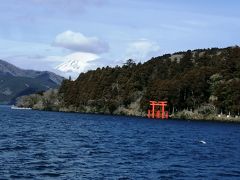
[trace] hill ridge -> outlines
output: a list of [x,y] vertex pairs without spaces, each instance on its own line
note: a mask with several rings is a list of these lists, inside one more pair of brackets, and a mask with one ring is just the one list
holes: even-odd
[[25,70],[20,68],[10,63],[3,60],[0,60],[0,102],[1,104],[5,104],[14,103],[18,97],[18,96],[22,95],[26,95],[40,91],[44,91],[50,88],[54,88],[59,87],[63,79],[63,77],[56,75],[56,74],[49,71],[45,71]]

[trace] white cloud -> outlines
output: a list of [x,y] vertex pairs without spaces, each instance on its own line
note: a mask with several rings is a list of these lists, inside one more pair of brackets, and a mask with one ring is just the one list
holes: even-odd
[[[13,41],[9,41],[0,39],[0,59],[5,60],[19,67],[24,69],[45,70],[52,71],[65,77],[72,76],[73,78],[78,76],[80,72],[85,72],[91,69],[95,69],[98,67],[102,67],[106,62],[98,55],[93,53],[79,52],[69,53],[69,51],[64,49],[53,47],[47,44],[35,43],[30,43]],[[72,67],[65,71],[61,71],[56,69],[59,65],[68,64],[72,59]]]
[[148,60],[148,58],[152,58],[151,57],[156,55],[159,54],[160,48],[158,44],[154,42],[150,41],[146,39],[140,39],[140,40],[133,42],[129,44],[126,52],[126,56],[127,58],[131,58],[133,59],[142,61],[143,60]]
[[[65,55],[68,51],[68,50],[63,51],[63,50],[59,48],[53,47],[47,44],[29,42],[13,41],[0,39],[0,59],[1,59],[5,60],[21,68],[27,69],[42,70],[51,70],[51,67],[53,67],[62,62],[58,57],[61,56]],[[55,57],[56,53],[58,56]]]
[[67,31],[66,31],[57,35],[53,44],[56,46],[65,48],[73,51],[77,51],[94,53],[98,54],[106,52],[109,50],[109,47],[107,43],[103,41],[96,37],[88,37],[79,32],[74,32],[69,30]]

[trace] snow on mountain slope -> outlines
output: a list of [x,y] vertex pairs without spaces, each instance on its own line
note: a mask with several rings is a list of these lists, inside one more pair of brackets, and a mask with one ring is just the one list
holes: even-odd
[[80,73],[85,71],[87,67],[89,67],[91,61],[93,61],[99,58],[100,57],[94,54],[90,53],[77,52],[69,55],[63,58],[66,59],[64,60],[66,61],[54,68],[62,72],[69,73],[73,72],[74,73]]

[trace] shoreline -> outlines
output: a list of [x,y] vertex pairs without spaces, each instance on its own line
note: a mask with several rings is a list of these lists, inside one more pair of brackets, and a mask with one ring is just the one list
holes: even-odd
[[[197,114],[197,117],[195,113],[193,116],[183,117],[182,117],[178,114],[174,115],[170,115],[168,119],[176,120],[191,121],[214,122],[233,123],[240,123],[240,117],[231,117],[233,116],[228,117],[225,115],[221,115],[221,117],[218,116],[213,114],[204,116],[205,115]],[[144,118],[148,119],[147,116],[148,115],[139,115],[129,114],[125,114],[119,113],[121,114],[113,113],[113,114],[101,112],[92,112],[76,111],[50,110],[33,109],[31,110],[40,111],[54,112],[69,113],[74,113],[85,114],[102,115],[117,116],[136,117]],[[167,120],[165,119],[154,119],[148,118],[151,120]],[[10,105],[9,107],[11,107]],[[182,113],[181,111],[180,113]]]
[[234,118],[228,119],[209,119],[211,118],[207,119],[208,118],[202,119],[196,119],[194,118],[190,119],[190,118],[188,119],[178,118],[174,117],[176,118],[172,118],[170,119],[179,120],[190,121],[194,121],[209,122],[213,122],[228,123],[240,123],[240,120],[238,119],[232,119]]

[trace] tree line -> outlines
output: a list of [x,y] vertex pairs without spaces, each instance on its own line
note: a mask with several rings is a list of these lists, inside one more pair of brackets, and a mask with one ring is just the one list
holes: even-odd
[[59,90],[62,100],[62,106],[71,108],[77,111],[105,113],[115,113],[119,114],[123,108],[128,109],[135,103],[139,104],[134,110],[140,112],[145,113],[149,107],[149,100],[167,100],[169,104],[169,111],[172,113],[186,109],[193,111],[200,108],[205,105],[210,105],[215,108],[216,113],[224,113],[239,114],[240,106],[240,47],[236,47],[203,49],[191,50],[156,57],[144,63],[135,63],[131,58],[122,66],[98,68],[85,73],[81,73],[75,81],[69,80],[64,80]]

